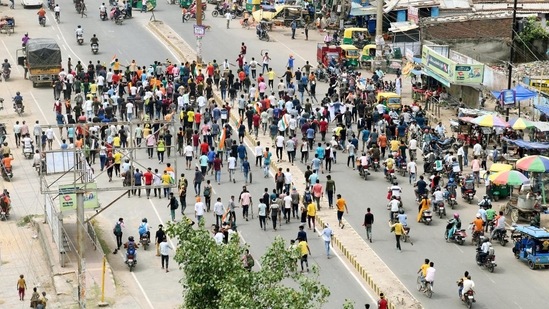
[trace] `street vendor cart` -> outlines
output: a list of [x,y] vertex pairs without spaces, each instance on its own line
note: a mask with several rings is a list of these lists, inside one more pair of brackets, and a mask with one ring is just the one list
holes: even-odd
[[14,33],[15,23],[15,19],[12,17],[6,16],[2,16],[4,17],[0,17],[0,33],[4,33],[10,35]]

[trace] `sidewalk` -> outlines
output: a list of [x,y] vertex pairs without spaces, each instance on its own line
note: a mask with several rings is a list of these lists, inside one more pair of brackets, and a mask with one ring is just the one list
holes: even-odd
[[[376,294],[383,293],[388,296],[390,304],[389,308],[421,308],[420,303],[410,294],[406,288],[389,268],[377,255],[369,246],[365,240],[344,220],[349,227],[345,233],[338,233],[334,238],[334,244],[346,257],[359,274],[369,286],[373,289]],[[161,22],[149,23],[151,30],[152,30],[178,54],[184,59],[190,59],[194,58],[195,54],[192,48],[172,29]],[[294,180],[294,183],[299,192],[304,192],[305,188],[305,180],[303,172],[296,166],[286,163],[272,163],[272,168],[276,170],[280,167],[284,168],[289,168]],[[322,210],[316,214],[320,227],[325,221],[335,227],[338,223],[333,210],[328,210],[327,200],[322,200],[321,204]],[[270,146],[272,142],[269,136],[259,136],[258,139],[263,146]],[[236,122],[238,116],[236,110],[231,108],[231,114],[232,120]],[[257,144],[253,136],[247,135],[248,141],[253,145]],[[217,102],[221,102],[219,93],[214,91]]]

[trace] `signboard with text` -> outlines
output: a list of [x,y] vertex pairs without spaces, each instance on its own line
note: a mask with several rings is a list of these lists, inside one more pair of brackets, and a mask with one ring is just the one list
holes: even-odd
[[462,64],[455,64],[455,80],[457,84],[462,83],[474,83],[479,84],[483,82],[484,65]]
[[508,107],[512,107],[516,102],[516,92],[513,90],[508,89],[506,90],[502,90],[500,94],[500,102],[503,106]]
[[97,185],[94,183],[88,183],[86,184],[79,184],[59,185],[59,200],[60,210],[63,211],[72,210],[76,209],[77,203],[76,191],[80,189],[84,190],[84,209],[91,209],[98,208],[99,206],[97,194]]
[[195,37],[204,37],[205,33],[205,27],[201,25],[195,25],[197,24],[193,25],[194,33]]
[[419,24],[419,9],[415,7],[411,6],[409,6],[407,10],[407,15],[408,21],[413,21],[417,24]]
[[458,85],[463,84],[476,84],[480,85],[483,81],[484,73],[484,64],[460,64],[439,54],[432,49],[426,46],[423,46],[422,51],[422,64],[435,74],[444,79],[449,83]]

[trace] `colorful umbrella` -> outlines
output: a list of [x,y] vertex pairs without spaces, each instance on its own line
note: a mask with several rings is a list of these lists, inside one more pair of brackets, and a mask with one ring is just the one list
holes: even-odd
[[509,171],[513,169],[513,166],[509,164],[499,163],[493,163],[490,167],[490,172],[496,173],[504,171]]
[[529,179],[521,173],[515,170],[510,170],[512,171],[505,171],[494,174],[489,176],[489,180],[491,180],[493,184],[500,185],[513,185],[511,186],[521,185]]
[[534,123],[526,119],[522,118],[515,118],[509,120],[509,124],[513,130],[523,130],[529,128],[531,128],[535,126]]
[[487,115],[480,116],[473,119],[471,122],[480,126],[487,127],[509,127],[509,124],[500,118],[496,116],[491,114],[487,114]]
[[516,168],[526,171],[533,172],[538,172],[543,173],[549,171],[549,157],[542,156],[538,155],[534,155],[532,156],[528,156],[518,160],[516,163]]

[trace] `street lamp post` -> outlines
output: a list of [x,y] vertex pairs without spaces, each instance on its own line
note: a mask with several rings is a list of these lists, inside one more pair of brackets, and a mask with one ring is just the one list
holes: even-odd
[[[516,17],[517,13],[517,7],[518,1],[514,0],[513,8],[512,23],[512,31],[511,38],[510,53],[508,65],[508,75],[507,88],[512,90],[512,75],[513,65],[515,50],[515,40],[516,34],[518,30]],[[506,121],[510,120],[509,119],[509,108],[506,109]],[[518,103],[518,117],[520,117],[520,100]]]

